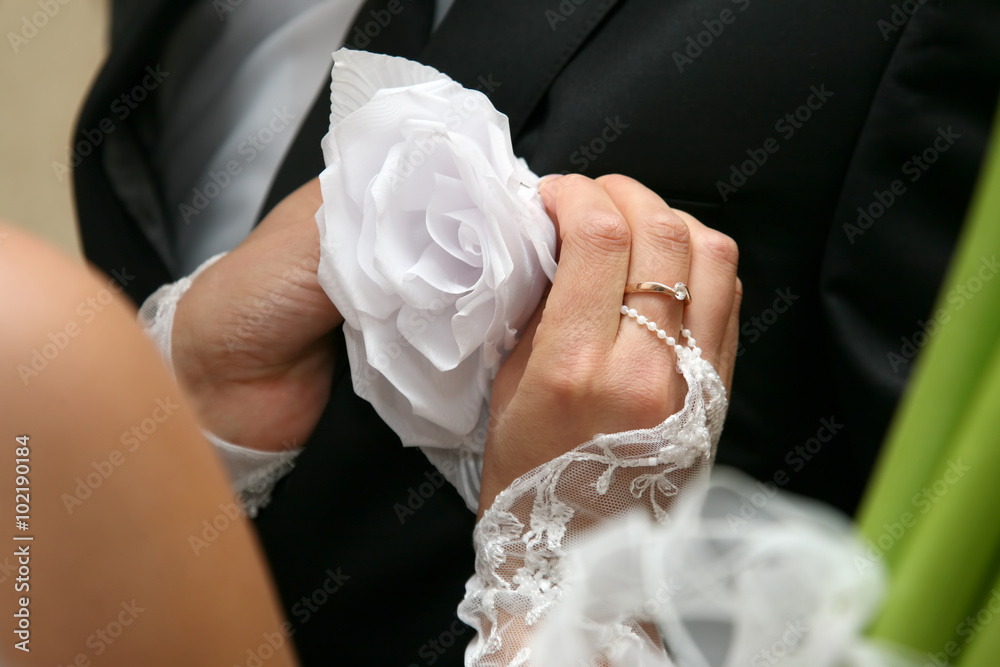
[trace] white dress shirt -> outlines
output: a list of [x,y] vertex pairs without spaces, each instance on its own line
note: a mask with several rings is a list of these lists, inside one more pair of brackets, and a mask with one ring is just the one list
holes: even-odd
[[[163,123],[153,150],[153,168],[157,172],[171,226],[175,231],[173,256],[165,259],[178,275],[187,275],[209,257],[237,246],[252,230],[273,180],[332,65],[331,53],[342,45],[363,0],[247,0],[225,12],[215,3],[204,0],[186,16],[165,50],[163,68],[172,74],[161,93],[159,115]],[[450,7],[452,0],[437,0],[435,27]]]

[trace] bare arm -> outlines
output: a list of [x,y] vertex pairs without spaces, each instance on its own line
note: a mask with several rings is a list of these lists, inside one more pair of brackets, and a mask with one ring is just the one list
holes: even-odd
[[[103,277],[86,270],[22,232],[0,224],[0,322],[0,522],[0,617],[4,618],[0,656],[17,665],[242,665],[270,639],[277,647],[267,665],[295,665],[290,639],[281,632],[283,621],[259,546],[247,521],[233,513],[233,500],[217,459],[201,435],[190,406],[135,323],[134,313]],[[15,528],[16,458],[30,458],[30,518],[27,532]],[[30,654],[15,649],[15,616],[22,598],[29,598]],[[27,589],[15,592],[18,548],[29,548]],[[204,539],[205,521],[218,527],[216,538],[202,547],[191,538]],[[16,457],[17,436],[29,435],[29,457]],[[13,535],[34,537],[33,541],[13,542]]]

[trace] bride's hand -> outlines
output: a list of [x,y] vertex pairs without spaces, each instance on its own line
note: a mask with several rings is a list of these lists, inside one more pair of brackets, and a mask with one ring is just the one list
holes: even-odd
[[541,197],[558,228],[561,245],[558,268],[551,290],[494,383],[479,510],[481,515],[515,478],[591,439],[594,435],[655,426],[682,407],[687,388],[682,376],[676,372],[676,353],[651,331],[620,313],[626,283],[653,281],[672,285],[680,281],[691,287],[692,301],[688,306],[668,295],[629,294],[623,302],[683,344],[680,328],[689,328],[704,356],[717,370],[729,392],[736,353],[741,286],[737,277],[737,246],[730,238],[701,224],[688,214],[670,208],[658,195],[628,177],[613,175],[595,180],[573,174],[544,180]]
[[200,275],[178,303],[173,328],[172,353],[175,372],[196,408],[202,426],[227,441],[262,450],[278,450],[292,443],[302,444],[311,435],[328,400],[334,361],[331,331],[344,320],[318,284],[316,272],[320,255],[318,230],[313,216],[322,203],[318,180],[313,180],[283,200],[239,246]]

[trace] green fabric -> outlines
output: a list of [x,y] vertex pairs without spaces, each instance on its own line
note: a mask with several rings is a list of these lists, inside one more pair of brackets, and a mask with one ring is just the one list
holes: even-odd
[[968,618],[963,620],[964,625],[956,642],[959,648],[965,643],[965,647],[956,663],[962,667],[981,667],[988,666],[995,667],[1000,661],[1000,578],[992,582],[990,590],[986,592],[977,609],[970,613],[971,620]]
[[995,132],[963,234],[927,330],[928,338],[864,499],[858,522],[868,542],[868,559],[858,559],[859,570],[883,559],[891,572],[892,586],[885,606],[872,629],[871,634],[926,653],[928,665],[954,664],[963,667],[1000,666],[1000,271],[1000,145]]

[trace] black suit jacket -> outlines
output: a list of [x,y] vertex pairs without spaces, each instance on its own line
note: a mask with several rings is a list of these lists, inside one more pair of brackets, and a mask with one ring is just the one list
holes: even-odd
[[[592,176],[619,171],[635,178],[739,243],[744,287],[740,348],[730,413],[717,458],[761,479],[854,510],[910,370],[972,191],[1000,85],[1000,7],[993,2],[780,0],[579,0],[556,2],[458,0],[419,58],[468,86],[482,89],[510,119],[516,152],[538,173],[579,171]],[[354,392],[342,367],[327,412],[296,468],[279,486],[257,525],[306,664],[459,665],[469,632],[452,620],[471,566],[471,516],[448,485],[440,486],[420,452],[406,449]],[[164,39],[191,2],[157,0],[134,7],[115,29],[115,46],[81,113],[77,142],[109,116],[116,126],[75,169],[76,194],[86,255],[105,271],[126,266],[139,276],[127,288],[137,304],[161,284],[176,279],[166,268],[171,236],[146,156],[149,137],[157,131],[155,102],[119,120],[109,105],[157,63]],[[318,144],[326,129],[324,108],[318,107],[307,121],[262,211],[323,168]],[[333,570],[350,578],[322,606],[312,597]]]

